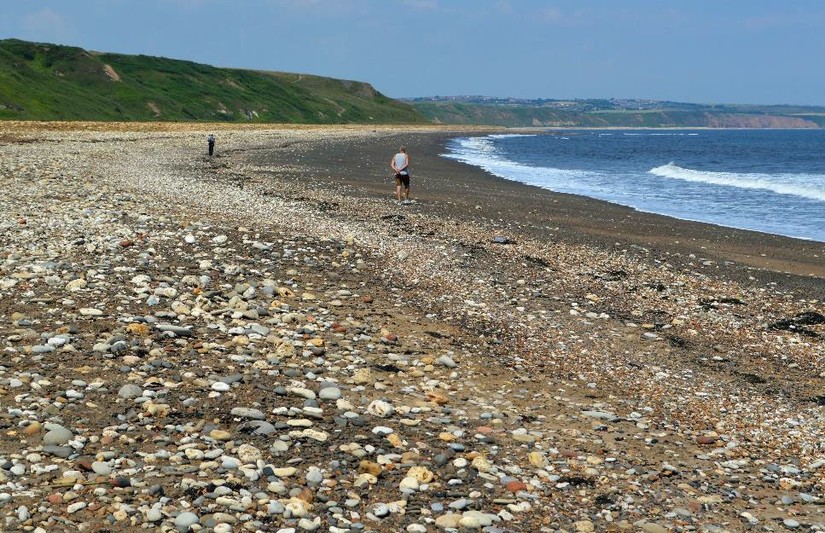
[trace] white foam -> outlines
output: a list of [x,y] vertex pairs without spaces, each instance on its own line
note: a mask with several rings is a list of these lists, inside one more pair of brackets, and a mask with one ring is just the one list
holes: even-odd
[[771,174],[749,173],[717,172],[688,169],[678,166],[673,161],[665,165],[651,169],[648,173],[661,177],[678,180],[744,189],[769,191],[777,194],[790,195],[825,202],[825,175],[809,174]]
[[586,183],[588,179],[595,177],[597,173],[581,170],[574,170],[545,167],[534,167],[509,160],[496,148],[490,137],[475,137],[458,139],[458,147],[451,153],[443,154],[444,157],[452,158],[471,165],[479,167],[498,177],[527,184],[555,190],[564,190],[570,187],[559,187],[558,184],[581,183]]
[[532,137],[536,137],[538,134],[491,134],[488,138],[499,139],[513,138]]
[[630,137],[661,137],[682,136],[699,135],[697,134],[691,134],[684,132],[624,132],[623,135]]
[[[498,177],[554,191],[591,197],[649,212],[680,218],[825,242],[823,214],[825,210],[825,174],[780,174],[702,171],[680,167],[673,162],[648,170],[600,170],[569,169],[530,165],[509,160],[505,149],[492,137],[453,138],[449,153],[441,155],[482,169]],[[554,136],[547,139],[560,139]]]

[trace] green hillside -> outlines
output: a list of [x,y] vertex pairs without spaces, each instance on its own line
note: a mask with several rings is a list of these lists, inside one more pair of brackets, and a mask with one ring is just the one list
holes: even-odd
[[157,57],[88,52],[80,48],[8,39],[0,41],[0,119],[31,120],[262,122],[335,124],[348,123],[422,123],[427,122],[412,106],[386,97],[366,83],[307,75],[219,68],[192,62]]
[[428,121],[436,123],[473,125],[478,124],[512,127],[634,127],[652,128],[673,127],[750,128],[819,128],[825,126],[825,108],[813,106],[710,105],[644,100],[520,100],[479,97],[435,97],[408,100]]
[[48,120],[226,122],[333,124],[423,124],[482,125],[512,127],[633,127],[812,128],[825,127],[825,107],[805,106],[708,105],[636,99],[534,100],[482,97],[430,97],[399,101],[386,97],[366,83],[299,74],[220,68],[192,62],[158,57],[91,52],[76,47],[0,39],[0,120]]

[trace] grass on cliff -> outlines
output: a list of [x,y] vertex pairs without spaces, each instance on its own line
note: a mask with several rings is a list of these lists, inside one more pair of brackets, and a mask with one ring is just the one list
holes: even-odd
[[446,101],[416,101],[414,106],[428,121],[445,124],[483,124],[507,127],[590,127],[651,128],[674,127],[785,128],[808,128],[825,127],[825,115],[822,108],[811,106],[777,106],[676,104],[675,108],[664,101],[661,108],[644,110],[622,109],[593,109],[572,111],[540,105],[505,105]]
[[333,124],[358,123],[424,123],[425,119],[411,106],[386,97],[366,83],[307,75],[220,68],[192,62],[158,57],[89,52],[80,48],[0,39],[0,119],[29,120],[170,121],[221,122],[259,122]]

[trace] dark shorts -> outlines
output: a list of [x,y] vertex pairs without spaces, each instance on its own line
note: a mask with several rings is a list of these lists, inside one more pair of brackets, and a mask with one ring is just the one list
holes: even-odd
[[410,178],[409,174],[405,175],[400,174],[396,174],[395,176],[396,182],[396,186],[400,186],[402,185],[407,189],[411,188],[410,187]]

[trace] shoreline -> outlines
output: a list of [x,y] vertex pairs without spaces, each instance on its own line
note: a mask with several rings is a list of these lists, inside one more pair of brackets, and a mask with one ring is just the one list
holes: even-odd
[[[775,280],[785,275],[798,276],[800,284],[818,286],[818,281],[805,282],[806,277],[825,278],[825,243],[744,229],[727,227],[703,222],[680,219],[665,215],[640,211],[634,208],[582,196],[555,192],[491,175],[482,169],[440,157],[448,139],[462,134],[436,134],[417,137],[399,134],[397,144],[406,142],[411,151],[416,140],[424,160],[423,167],[416,161],[414,184],[413,196],[424,194],[424,200],[432,200],[435,208],[449,201],[461,206],[469,219],[492,209],[467,210],[471,202],[473,208],[486,200],[486,194],[468,190],[466,185],[454,186],[448,176],[458,175],[464,183],[471,181],[479,183],[478,187],[511,201],[516,197],[527,209],[510,209],[505,211],[511,220],[537,228],[548,226],[559,227],[554,238],[585,242],[594,240],[609,248],[619,239],[633,245],[654,247],[665,252],[672,249],[684,255],[706,255],[713,260],[739,263],[746,269],[757,269]],[[363,177],[363,166],[380,169],[382,154],[397,149],[388,143],[383,145],[360,145],[355,154],[346,153],[338,160],[345,182],[369,192],[372,197],[382,197],[381,189],[375,187],[375,177]],[[324,160],[326,154],[322,151],[307,155],[322,173],[333,171]],[[392,194],[392,184],[385,189]]]
[[[671,219],[507,181],[439,155],[447,138],[468,131],[458,128],[219,128],[215,158],[205,156],[205,134],[215,128],[193,125],[155,130],[96,127],[3,132],[0,303],[6,361],[0,370],[5,429],[0,440],[0,509],[9,528],[133,529],[242,528],[254,530],[413,531],[661,531],[691,527],[734,531],[760,524],[791,528],[825,527],[821,495],[825,489],[821,428],[825,422],[825,311],[821,251],[801,241]],[[396,205],[389,159],[402,142],[411,151],[414,204]]]
[[[624,204],[607,199],[581,195],[577,193],[568,193],[574,196],[580,196],[603,202],[620,207],[625,207],[643,213],[661,216],[687,222],[706,224],[726,229],[747,231],[768,236],[782,237],[802,241],[806,241],[815,244],[825,244],[825,236],[810,237],[776,232],[769,230],[739,226],[712,221],[687,218],[669,213],[644,209],[636,205]],[[692,131],[696,130],[711,131],[725,131],[729,130],[744,131],[758,131],[762,129],[773,131],[793,131],[792,128],[699,128],[637,128],[631,127],[619,128],[542,128],[513,128],[518,131],[518,135],[537,136],[544,134],[557,134],[566,131],[574,132],[584,130],[588,131],[615,130],[632,132],[638,130],[649,132],[654,136],[656,131],[665,130]],[[557,190],[536,185],[538,187],[559,194],[569,194]],[[504,179],[531,185],[509,177],[501,177]]]

